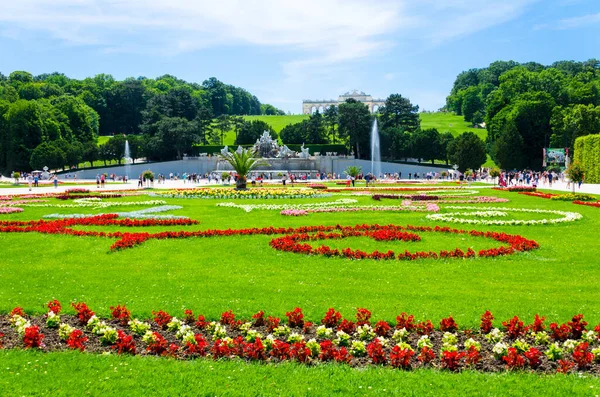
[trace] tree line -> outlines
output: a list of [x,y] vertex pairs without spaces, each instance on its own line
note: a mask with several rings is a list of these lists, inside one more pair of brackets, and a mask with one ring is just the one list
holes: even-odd
[[[226,84],[213,77],[200,84],[187,82],[168,75],[152,79],[141,77],[117,81],[111,75],[102,74],[81,80],[70,78],[60,73],[44,74],[36,76],[24,71],[16,71],[7,76],[0,73],[0,171],[27,170],[45,165],[54,168],[76,165],[83,161],[93,162],[99,160],[117,159],[120,150],[110,145],[97,146],[97,135],[125,135],[143,136],[143,154],[150,159],[161,160],[177,158],[194,142],[217,143],[223,138],[219,134],[219,120],[238,115],[283,114],[281,110],[267,104],[261,104],[257,97],[241,88]],[[241,124],[239,116],[233,123]]]
[[542,168],[543,147],[573,148],[576,137],[600,133],[600,61],[592,59],[584,62],[559,61],[547,66],[532,62],[522,64],[512,61],[496,61],[485,68],[468,70],[459,74],[447,99],[446,109],[464,116],[465,120],[476,124],[485,122],[488,133],[486,142],[488,153],[502,169]]
[[373,119],[377,117],[380,128],[380,143],[382,159],[387,160],[416,159],[420,161],[429,161],[433,163],[438,160],[453,164],[457,163],[462,170],[469,168],[477,169],[487,160],[484,142],[470,131],[455,138],[450,132],[440,133],[434,128],[422,129],[420,125],[419,107],[411,103],[409,99],[399,94],[392,94],[386,99],[385,104],[375,115],[371,114],[366,105],[353,99],[349,99],[337,107],[333,106],[329,107],[321,114],[317,111],[301,122],[289,125],[283,128],[280,134],[282,142],[293,144],[345,144],[348,150],[354,153],[357,158],[370,159],[370,141]]

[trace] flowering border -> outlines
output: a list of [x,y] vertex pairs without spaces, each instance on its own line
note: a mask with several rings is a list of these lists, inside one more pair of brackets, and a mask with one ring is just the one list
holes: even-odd
[[[392,225],[383,226],[377,225],[358,225],[354,227],[336,227],[336,232],[318,232],[311,235],[307,232],[293,233],[271,240],[270,246],[277,250],[308,255],[322,255],[328,257],[343,257],[353,259],[411,260],[429,258],[434,259],[456,257],[461,258],[478,257],[492,257],[537,249],[539,245],[535,241],[526,239],[521,236],[495,232],[466,231],[447,227],[402,226]],[[464,251],[458,248],[450,251],[442,250],[438,253],[431,251],[419,251],[412,253],[407,250],[400,252],[389,251],[385,252],[374,251],[369,253],[356,249],[347,248],[340,250],[323,245],[316,247],[303,242],[321,240],[340,239],[351,237],[369,237],[379,241],[390,241],[394,240],[411,241],[420,241],[420,237],[415,232],[431,232],[455,234],[468,234],[472,236],[484,237],[509,244],[501,247],[481,250],[476,253],[471,247]]]
[[384,320],[375,321],[371,317],[371,310],[357,307],[355,319],[345,319],[340,312],[331,307],[320,321],[313,323],[305,319],[302,309],[298,307],[285,313],[285,319],[267,315],[261,310],[249,320],[237,319],[231,310],[223,312],[218,321],[211,321],[187,308],[180,319],[162,310],[153,311],[153,320],[143,321],[132,317],[129,309],[124,305],[111,306],[111,318],[101,319],[83,302],[71,303],[77,315],[62,314],[62,305],[56,299],[47,303],[49,311],[43,316],[27,316],[21,307],[15,307],[0,326],[0,347],[34,349],[43,351],[64,350],[78,350],[105,354],[158,356],[182,359],[234,359],[276,363],[289,361],[310,364],[333,362],[343,363],[353,367],[374,366],[387,366],[404,370],[431,368],[449,371],[474,370],[485,372],[496,372],[528,369],[540,373],[600,372],[600,324],[589,330],[582,314],[575,315],[566,323],[546,323],[546,318],[537,314],[529,325],[516,316],[501,322],[499,329],[494,327],[494,315],[489,311],[483,312],[479,329],[461,329],[452,316],[442,318],[437,327],[431,320],[417,321],[414,315],[403,312],[396,317],[395,324]]
[[[115,219],[119,216],[115,214],[107,214],[92,217],[80,218],[61,219],[50,221],[41,220],[37,221],[0,221],[0,233],[22,233],[35,232],[47,234],[54,234],[116,238],[119,239],[109,248],[113,251],[134,247],[150,239],[168,239],[247,235],[270,235],[303,236],[309,233],[327,233],[338,232],[345,234],[354,232],[377,231],[383,232],[408,230],[426,232],[437,232],[461,234],[469,234],[473,236],[481,236],[508,243],[508,246],[479,251],[478,256],[492,256],[507,255],[519,251],[526,251],[540,247],[535,241],[526,239],[520,236],[494,232],[468,231],[436,226],[435,228],[427,227],[408,226],[404,227],[392,225],[384,226],[377,225],[335,226],[305,226],[294,228],[278,228],[272,227],[258,228],[192,231],[167,231],[155,233],[139,232],[104,232],[72,229],[76,226],[80,225],[89,226],[118,226],[133,227],[191,225],[199,224],[196,220],[184,219],[144,219],[140,220],[128,219]],[[408,259],[447,257],[468,257],[475,256],[475,252],[471,248],[464,252],[458,248],[453,251],[442,251],[438,254],[433,252],[418,252],[414,253],[406,252],[393,255],[394,257]],[[270,243],[273,248],[290,251],[295,249],[286,249],[287,241],[275,239]],[[389,252],[381,255],[371,254],[371,259],[393,259]],[[367,258],[359,250],[351,251],[354,259]]]
[[[565,222],[572,222],[582,218],[581,214],[574,212],[570,212],[554,210],[531,209],[521,208],[497,207],[479,207],[475,208],[466,206],[446,206],[443,208],[454,209],[469,209],[473,212],[455,212],[430,214],[425,217],[429,220],[451,222],[466,224],[491,225],[530,225],[553,224]],[[482,216],[497,215],[496,212],[505,212],[503,211],[512,212],[543,213],[547,214],[562,215],[562,218],[534,220],[502,220],[480,219],[466,219],[465,216]]]

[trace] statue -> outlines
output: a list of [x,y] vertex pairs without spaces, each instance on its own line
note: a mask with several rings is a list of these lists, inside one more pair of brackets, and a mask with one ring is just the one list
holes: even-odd
[[257,140],[254,145],[254,149],[257,154],[264,158],[272,158],[277,157],[280,151],[279,145],[275,139],[274,141],[268,131],[264,131],[262,135]]
[[244,150],[242,146],[240,145],[239,144],[237,150],[236,148],[236,152],[239,156],[240,155],[242,154]]
[[301,147],[301,153],[297,156],[303,159],[308,159],[310,156],[309,152],[309,148],[305,148],[303,143]]
[[221,149],[220,153],[222,154],[220,155],[227,155],[225,154],[229,153],[229,149],[227,145],[222,149]]
[[278,156],[276,157],[283,158],[287,158],[294,157],[294,156],[296,153],[288,148],[285,144],[280,150]]

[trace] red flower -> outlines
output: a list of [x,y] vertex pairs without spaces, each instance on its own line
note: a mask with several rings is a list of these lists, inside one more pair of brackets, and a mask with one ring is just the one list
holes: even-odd
[[492,314],[488,309],[481,317],[481,322],[480,329],[483,334],[487,334],[492,330],[493,326],[492,321],[494,320],[494,316]]
[[126,334],[122,331],[118,329],[118,338],[115,344],[112,348],[117,350],[117,354],[121,354],[126,353],[134,355],[136,354],[136,350],[135,343],[132,336]]
[[392,350],[390,353],[390,363],[393,367],[405,369],[410,369],[410,361],[414,354],[415,354],[413,350],[409,349],[402,349],[397,345],[392,348]]
[[373,341],[366,346],[367,353],[370,358],[374,364],[385,364],[387,360],[386,354],[379,340],[376,337]]
[[86,303],[82,302],[77,302],[79,303],[71,303],[72,307],[77,311],[77,316],[79,319],[80,324],[85,325],[86,325],[90,318],[95,314],[94,312],[90,310]]
[[303,327],[304,323],[302,309],[301,309],[297,307],[292,311],[290,312],[286,312],[286,316],[288,317],[288,325],[293,328],[295,327],[299,327],[299,328]]
[[62,308],[62,307],[59,301],[55,299],[53,300],[48,302],[47,305],[48,309],[56,314],[58,314],[61,312]]
[[331,308],[329,308],[325,316],[321,321],[321,323],[327,327],[332,328],[336,327],[340,322],[342,318],[342,317],[339,311],[335,311],[335,309]]
[[443,332],[453,332],[457,331],[458,327],[457,323],[455,321],[452,316],[447,317],[449,318],[443,318],[440,323],[440,330]]
[[523,356],[519,355],[515,347],[509,347],[506,355],[501,358],[506,364],[507,369],[511,370],[514,369],[520,369],[524,367],[525,363]]
[[38,326],[32,326],[25,328],[24,334],[23,341],[25,348],[40,348],[44,346],[43,344],[44,334],[40,333]]
[[125,305],[118,305],[115,307],[111,306],[110,308],[112,315],[113,320],[118,320],[120,324],[124,326],[127,325],[130,319],[130,312],[126,307]]
[[451,371],[457,371],[460,366],[460,362],[466,354],[465,352],[449,351],[443,351],[441,360],[442,362],[442,367],[447,369]]
[[82,331],[75,329],[70,333],[68,338],[66,342],[70,349],[79,350],[83,352],[85,349],[85,344],[89,339],[84,335]]
[[168,323],[171,321],[172,317],[167,312],[160,310],[158,312],[154,311],[152,311],[152,313],[154,317],[154,321],[160,328],[165,329],[166,329]]

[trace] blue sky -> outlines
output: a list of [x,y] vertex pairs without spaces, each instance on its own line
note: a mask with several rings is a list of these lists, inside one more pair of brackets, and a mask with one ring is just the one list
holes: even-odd
[[457,74],[466,69],[485,66],[496,60],[535,61],[547,65],[557,60],[584,60],[600,57],[600,0],[305,0],[301,1],[251,0],[190,1],[182,0],[0,0],[0,72],[7,74],[15,70],[26,70],[36,74],[58,71],[76,79],[108,72],[119,79],[131,76],[156,77],[165,74],[200,83],[212,75],[225,82],[246,88],[261,100],[293,113],[301,113],[301,99],[330,99],[352,89],[359,89],[382,99],[395,92],[407,96],[422,109],[434,110],[442,106]]

